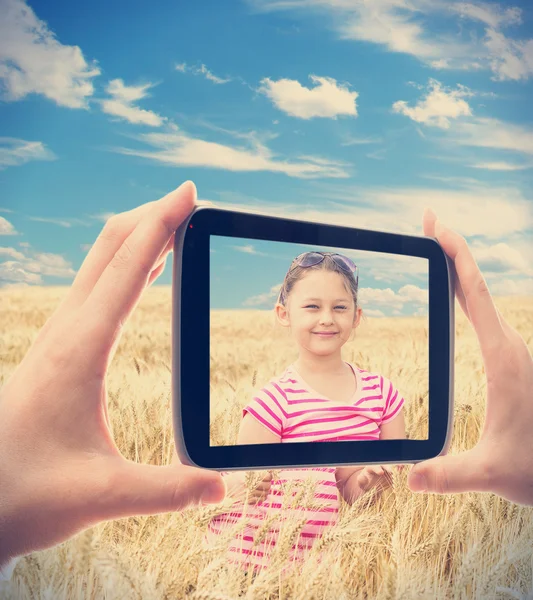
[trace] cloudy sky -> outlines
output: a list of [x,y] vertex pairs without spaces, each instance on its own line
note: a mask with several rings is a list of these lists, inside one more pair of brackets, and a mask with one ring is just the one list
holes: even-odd
[[[188,178],[196,182],[200,198],[230,208],[419,235],[425,205],[468,239],[494,295],[533,295],[533,5],[525,0],[507,3],[435,0],[262,0],[157,2],[157,7],[138,0],[84,3],[50,0],[0,0],[0,285],[69,285],[108,216],[162,196]],[[406,297],[420,299],[424,284],[418,273],[409,283],[388,277],[363,279],[371,270],[370,262],[361,280],[371,310],[394,312]],[[251,287],[241,301],[252,307],[256,297],[266,298],[280,281],[274,276]],[[232,249],[234,266],[262,249],[248,240]],[[170,264],[158,283],[171,284]]]
[[220,236],[211,236],[210,247],[210,303],[212,309],[248,309],[273,310],[284,278],[293,258],[305,251],[328,251],[341,253],[351,258],[358,268],[359,285],[358,305],[362,307],[367,317],[428,316],[428,260],[423,258],[357,250],[340,247],[330,247],[240,238],[231,238]]

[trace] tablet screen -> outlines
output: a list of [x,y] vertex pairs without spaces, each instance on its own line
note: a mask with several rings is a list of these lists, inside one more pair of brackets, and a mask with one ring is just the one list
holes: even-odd
[[252,420],[264,443],[278,443],[398,439],[427,440],[429,410],[428,259],[382,252],[210,235],[210,446],[238,445],[243,419]]

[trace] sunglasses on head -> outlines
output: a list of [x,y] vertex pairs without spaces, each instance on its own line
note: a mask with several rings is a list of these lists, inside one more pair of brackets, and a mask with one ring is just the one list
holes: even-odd
[[[345,271],[354,275],[356,286],[358,285],[358,268],[351,259],[343,255],[337,253],[323,252],[306,252],[299,255],[294,259],[288,272],[289,273],[297,267],[302,267],[304,268],[314,266],[322,262],[326,256],[330,257],[339,267]],[[280,299],[282,299],[283,294],[280,292]]]

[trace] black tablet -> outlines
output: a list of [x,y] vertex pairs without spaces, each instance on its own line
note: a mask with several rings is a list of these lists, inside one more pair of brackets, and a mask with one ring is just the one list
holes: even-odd
[[184,464],[221,470],[420,462],[446,452],[451,441],[453,418],[454,317],[454,268],[435,238],[369,230],[198,205],[175,233],[172,307],[172,391],[174,435],[178,456]]

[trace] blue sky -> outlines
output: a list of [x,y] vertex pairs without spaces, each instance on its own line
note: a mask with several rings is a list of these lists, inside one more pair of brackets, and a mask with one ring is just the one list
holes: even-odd
[[[533,6],[525,1],[508,3],[431,0],[266,0],[157,2],[157,6],[138,1],[90,2],[0,0],[0,285],[69,285],[108,216],[160,197],[189,178],[196,182],[200,198],[228,208],[419,235],[425,205],[468,239],[494,295],[533,295],[533,160]],[[376,302],[368,310],[394,311],[406,281],[367,279],[365,295]],[[249,297],[271,293],[271,282],[250,284]],[[169,265],[157,283],[171,284]],[[247,252],[233,250],[235,265]],[[379,309],[376,298],[392,300]]]
[[283,279],[294,257],[305,251],[320,251],[337,252],[349,257],[357,265],[359,281],[358,305],[363,306],[366,317],[428,316],[428,260],[423,258],[357,250],[339,247],[312,246],[300,244],[219,236],[210,236],[210,304],[212,309],[235,309],[272,310],[278,298]]

